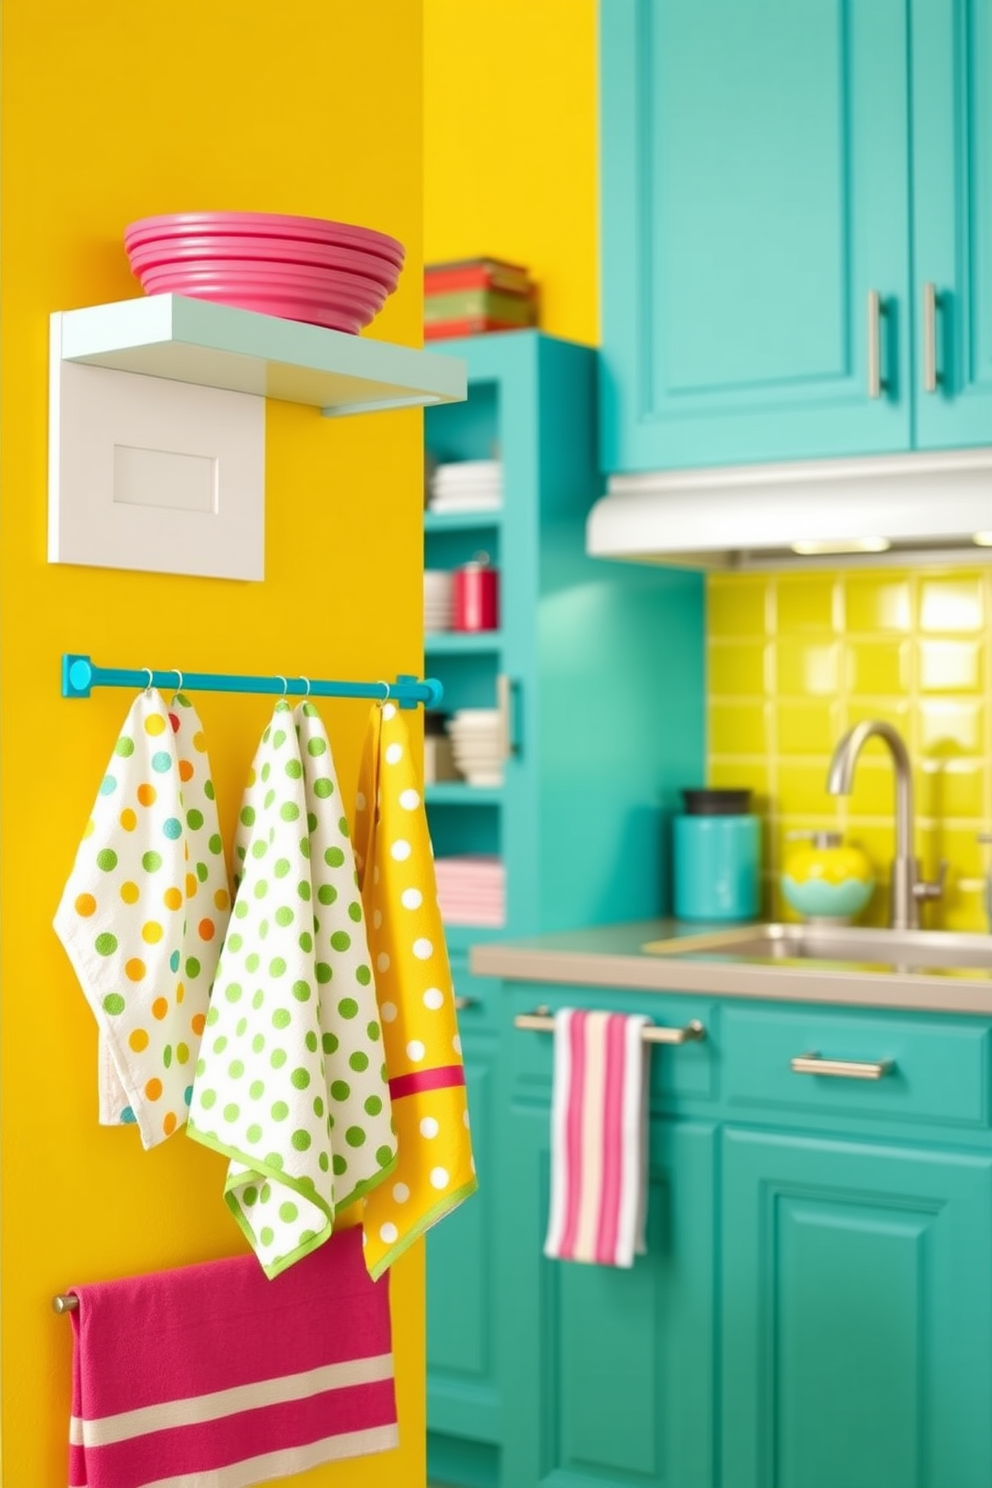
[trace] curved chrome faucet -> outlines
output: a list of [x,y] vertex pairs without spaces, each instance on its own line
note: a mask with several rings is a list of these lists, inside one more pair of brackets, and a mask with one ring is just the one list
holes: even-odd
[[896,849],[891,871],[891,897],[890,926],[896,929],[914,929],[919,927],[919,901],[939,899],[943,892],[946,864],[941,862],[938,879],[934,884],[921,879],[919,864],[913,852],[913,796],[911,763],[903,739],[891,725],[884,721],[866,720],[851,727],[837,744],[829,770],[827,788],[832,795],[849,795],[853,788],[855,766],[863,745],[873,736],[884,740],[892,753],[895,776],[895,823]]

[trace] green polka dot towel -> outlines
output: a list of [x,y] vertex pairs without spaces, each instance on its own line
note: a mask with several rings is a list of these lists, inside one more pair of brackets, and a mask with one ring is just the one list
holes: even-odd
[[295,712],[281,700],[259,746],[242,806],[235,846],[237,895],[220,962],[194,1082],[189,1136],[230,1157],[224,1197],[267,1273],[272,1278],[330,1238],[337,1210],[374,1187],[395,1165],[396,1149],[376,1001],[351,843],[326,732],[313,704],[304,703]]
[[99,1122],[136,1124],[146,1149],[164,1140],[186,1122],[197,1052],[206,1017],[209,993],[230,908],[229,886],[204,736],[196,712],[182,693],[167,707],[158,691],[149,688],[135,698],[105,774],[53,923],[99,1025]]

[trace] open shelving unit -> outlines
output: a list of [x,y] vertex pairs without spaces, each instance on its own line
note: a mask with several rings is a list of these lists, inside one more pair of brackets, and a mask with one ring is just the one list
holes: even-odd
[[426,635],[426,671],[444,684],[443,711],[496,707],[509,690],[511,752],[500,788],[481,790],[456,781],[427,786],[426,803],[436,858],[459,853],[497,854],[506,868],[506,915],[504,928],[448,924],[446,934],[456,991],[466,1001],[459,1017],[480,1186],[478,1195],[428,1237],[428,1465],[432,1480],[495,1485],[506,1422],[500,1361],[494,1352],[501,1313],[510,1305],[491,1246],[495,1181],[486,1182],[504,1160],[503,1047],[504,996],[500,983],[471,974],[470,947],[489,941],[651,916],[664,911],[663,810],[677,803],[677,789],[696,776],[701,755],[702,593],[698,576],[588,558],[585,548],[586,516],[603,489],[596,462],[596,353],[529,329],[444,342],[443,350],[467,364],[466,401],[427,409],[424,416],[427,453],[439,462],[501,458],[502,510],[424,514],[425,568],[455,568],[485,552],[500,575],[500,629],[491,633]]

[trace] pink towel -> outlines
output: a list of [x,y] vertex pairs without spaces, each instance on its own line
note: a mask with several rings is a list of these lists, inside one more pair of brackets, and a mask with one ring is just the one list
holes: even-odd
[[544,1249],[548,1257],[631,1268],[635,1254],[644,1253],[647,1167],[647,1047],[641,1036],[647,1017],[564,1009],[555,1014],[551,1149],[552,1178],[549,1226]]
[[332,1460],[379,1452],[398,1445],[387,1275],[372,1283],[364,1265],[361,1230],[344,1230],[274,1280],[267,1280],[253,1255],[74,1288],[80,1306],[74,1314],[73,1397],[70,1430],[70,1488],[238,1488],[297,1473]]

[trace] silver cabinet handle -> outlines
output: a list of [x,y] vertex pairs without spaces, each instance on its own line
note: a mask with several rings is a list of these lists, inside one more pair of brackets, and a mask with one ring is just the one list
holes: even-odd
[[932,282],[926,282],[923,287],[923,372],[924,390],[928,395],[937,392],[939,376],[937,368],[936,323],[938,300],[936,285]]
[[510,676],[500,672],[496,679],[496,699],[499,716],[499,739],[501,760],[509,760],[513,752],[512,720],[511,716],[512,686]]
[[880,293],[875,289],[868,291],[867,302],[867,312],[868,398],[877,400],[881,395],[882,386],[881,369],[881,334],[880,323],[882,311]]
[[457,1011],[461,1011],[479,1005],[479,999],[472,996],[460,995],[456,995],[454,999],[454,1006]]
[[[704,1040],[706,1036],[705,1026],[698,1020],[693,1020],[681,1027],[670,1027],[651,1024],[642,1029],[642,1039],[644,1043],[671,1045],[677,1045]],[[554,1031],[554,1018],[549,1009],[541,1007],[531,1013],[518,1015],[514,1019],[514,1027],[527,1031]]]
[[825,1059],[815,1052],[810,1052],[794,1058],[790,1061],[790,1067],[794,1073],[866,1080],[878,1080],[890,1074],[895,1069],[894,1061],[863,1062]]

